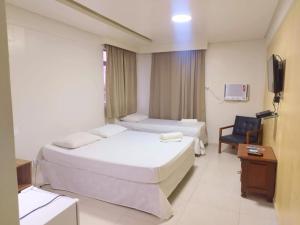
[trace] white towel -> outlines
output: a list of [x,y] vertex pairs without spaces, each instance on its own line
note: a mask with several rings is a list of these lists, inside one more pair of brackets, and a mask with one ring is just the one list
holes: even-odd
[[168,133],[164,133],[160,135],[160,139],[163,141],[181,141],[181,140],[183,137],[183,133],[179,132],[172,132]]
[[199,121],[196,119],[181,119],[181,121],[179,122],[186,123],[196,123]]
[[162,139],[159,141],[167,143],[168,142],[181,142],[182,140],[182,138],[179,138],[175,139]]

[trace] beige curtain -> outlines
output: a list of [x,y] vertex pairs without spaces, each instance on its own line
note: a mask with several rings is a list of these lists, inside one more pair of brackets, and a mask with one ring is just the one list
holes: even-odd
[[149,114],[151,118],[171,119],[178,120],[184,118],[194,118],[205,122],[205,50],[194,50],[192,51],[171,52],[161,53],[156,53],[152,54],[152,69],[151,74],[150,103]]
[[106,115],[107,119],[112,119],[121,117],[136,112],[137,108],[137,83],[136,60],[136,53],[126,50],[109,45],[104,45],[107,52],[106,77]]

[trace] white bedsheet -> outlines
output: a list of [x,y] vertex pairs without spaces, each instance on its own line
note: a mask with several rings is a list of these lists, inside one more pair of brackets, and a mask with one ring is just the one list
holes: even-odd
[[157,183],[167,178],[190,154],[190,150],[193,143],[193,138],[184,136],[181,142],[165,143],[161,142],[158,134],[134,131],[127,130],[119,134],[73,150],[67,150],[54,145],[48,145],[42,148],[42,156],[46,161],[69,167],[86,170],[108,176],[137,182],[148,183]]
[[186,123],[179,121],[175,120],[153,119],[146,119],[138,122],[133,122],[119,121],[115,122],[118,124],[128,128],[128,129],[141,131],[158,133],[175,132],[181,132],[184,134],[183,135],[195,138],[195,154],[205,154],[205,153],[204,149],[201,149],[200,144],[201,141],[203,144],[207,144],[207,135],[206,126],[205,122],[190,123]]

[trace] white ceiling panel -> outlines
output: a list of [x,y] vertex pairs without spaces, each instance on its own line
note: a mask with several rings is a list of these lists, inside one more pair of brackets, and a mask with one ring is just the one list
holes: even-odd
[[[9,3],[70,25],[95,34],[105,38],[110,38],[121,42],[130,44],[142,49],[158,49],[158,46],[167,46],[166,49],[176,46],[196,46],[200,46],[196,43],[238,41],[258,39],[264,38],[279,0],[75,0],[79,3],[98,13],[127,27],[153,40],[152,44],[129,33],[118,29],[67,6],[56,0],[7,0]],[[192,15],[192,22],[183,24],[174,24],[171,20],[172,15],[186,13]]]

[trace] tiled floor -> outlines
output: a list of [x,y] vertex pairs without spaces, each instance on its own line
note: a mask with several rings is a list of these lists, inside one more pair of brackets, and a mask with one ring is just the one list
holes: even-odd
[[[188,174],[169,198],[174,210],[174,216],[167,221],[162,221],[157,217],[135,210],[76,195],[71,193],[63,192],[64,194],[81,199],[79,203],[81,225],[184,225],[277,225],[274,206],[261,198],[253,197],[246,199],[240,197],[240,176],[238,172],[240,169],[240,162],[233,150],[227,148],[222,154],[218,154],[216,145],[208,146],[206,155],[196,159],[195,166]],[[48,186],[44,189],[50,190]]]

